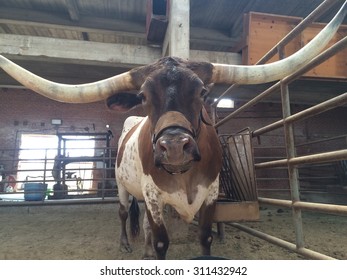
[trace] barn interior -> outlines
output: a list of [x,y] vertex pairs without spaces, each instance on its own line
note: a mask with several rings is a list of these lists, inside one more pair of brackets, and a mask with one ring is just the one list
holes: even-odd
[[[279,6],[277,0],[222,0],[218,1],[198,0],[150,0],[99,0],[0,0],[0,54],[32,72],[51,81],[69,84],[87,83],[107,78],[152,62],[167,55],[215,63],[250,65],[268,63],[287,57],[305,45],[333,18],[345,1],[341,0],[298,0],[284,1]],[[255,220],[259,218],[259,207],[270,204],[295,209],[294,217],[300,220],[300,210],[306,209],[347,216],[347,42],[347,16],[327,48],[327,56],[301,73],[298,68],[285,82],[286,89],[278,82],[256,85],[213,85],[205,103],[220,135],[225,154],[225,163],[221,177],[221,206],[216,222]],[[110,111],[103,102],[84,104],[68,104],[50,100],[27,89],[1,70],[0,75],[0,207],[86,203],[112,203],[116,201],[117,193],[114,170],[118,142],[125,119],[132,115],[143,115],[141,107],[125,113]],[[301,248],[299,252],[310,258],[326,257]],[[291,32],[293,37],[279,44]],[[237,168],[233,161],[239,161],[242,166]],[[272,49],[273,56],[263,57]],[[232,215],[222,216],[229,211]]]

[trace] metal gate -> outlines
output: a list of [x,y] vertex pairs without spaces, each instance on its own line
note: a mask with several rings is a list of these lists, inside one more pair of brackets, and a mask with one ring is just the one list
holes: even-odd
[[[317,259],[331,259],[333,258],[306,248],[304,241],[304,236],[302,218],[302,211],[311,211],[341,215],[347,215],[347,206],[331,204],[305,202],[300,200],[300,181],[298,167],[307,164],[317,164],[331,162],[345,162],[347,158],[347,149],[343,149],[327,152],[300,156],[296,156],[296,151],[295,138],[293,126],[297,121],[310,118],[317,115],[340,106],[347,104],[347,92],[297,113],[291,115],[289,84],[300,77],[305,73],[336,54],[340,51],[347,47],[347,37],[345,37],[323,52],[309,63],[289,76],[286,77],[249,101],[239,108],[234,111],[222,120],[215,124],[216,128],[233,119],[241,113],[258,103],[268,96],[280,90],[281,94],[282,111],[283,117],[282,119],[252,131],[252,137],[259,137],[264,134],[279,128],[283,128],[285,143],[285,147],[287,156],[288,157],[254,164],[256,170],[282,167],[287,169],[291,196],[291,200],[270,198],[264,197],[258,197],[259,203],[283,207],[291,208],[293,215],[296,243],[294,244],[281,239],[253,229],[235,222],[230,225],[269,242],[300,254],[308,258]],[[263,57],[257,64],[262,64],[269,60],[276,53],[282,54],[285,46],[289,42],[305,28],[325,11],[337,2],[326,0]],[[238,85],[234,84],[215,101],[213,105],[214,113],[220,99],[224,96],[233,94]],[[237,193],[230,193],[231,198],[243,194]]]

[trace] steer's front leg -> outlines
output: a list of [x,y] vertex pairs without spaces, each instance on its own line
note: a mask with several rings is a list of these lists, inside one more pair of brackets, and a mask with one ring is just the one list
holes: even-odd
[[119,202],[120,200],[119,207],[119,215],[121,222],[120,246],[120,248],[121,252],[132,252],[132,250],[128,240],[128,237],[126,227],[126,223],[128,218],[129,198],[129,194],[125,189],[124,187],[119,184],[118,183]]
[[154,250],[156,254],[157,259],[165,259],[167,250],[169,246],[169,240],[168,236],[167,231],[164,224],[163,211],[164,204],[161,196],[160,191],[154,183],[149,181],[143,183],[143,194],[145,201],[146,211],[148,220],[152,233],[152,242]]
[[155,251],[157,258],[162,260],[166,258],[166,253],[168,249],[169,245],[169,240],[166,228],[165,227],[162,214],[162,208],[152,213],[154,211],[150,211],[146,206],[147,215],[152,231],[152,237],[153,247]]
[[199,233],[200,243],[202,251],[202,255],[211,255],[211,245],[213,240],[212,231],[212,227],[214,212],[215,212],[216,202],[212,202],[211,204],[207,205],[204,203],[201,208],[199,214]]

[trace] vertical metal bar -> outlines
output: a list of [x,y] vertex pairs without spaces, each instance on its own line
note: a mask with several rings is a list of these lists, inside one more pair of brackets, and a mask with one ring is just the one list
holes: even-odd
[[106,183],[106,172],[105,168],[107,168],[106,159],[105,160],[106,149],[104,149],[103,156],[103,162],[102,160],[103,166],[103,170],[102,175],[103,173],[102,184],[102,199],[106,198],[105,197]]
[[46,182],[46,178],[47,164],[47,149],[45,149],[45,154],[44,163],[43,178],[43,184],[47,183]]
[[[60,178],[63,185],[64,187],[66,183],[65,179],[66,175],[66,164],[62,164],[62,178]],[[66,139],[62,138],[63,146],[63,156],[65,159],[66,155],[66,151],[67,147],[66,143]]]
[[285,46],[281,45],[278,45],[277,50],[279,57],[280,61],[281,60],[285,58]]
[[212,123],[213,125],[216,124],[217,113],[216,110],[216,106],[211,106],[211,113]]
[[[291,192],[291,196],[293,203],[299,201],[300,201],[299,191],[299,187],[298,170],[296,166],[288,163],[288,171],[289,181]],[[305,247],[304,240],[303,228],[301,210],[296,208],[292,208],[293,217],[296,239],[296,245],[298,249]],[[284,123],[284,129],[286,146],[287,158],[290,159],[294,157],[296,153],[295,148],[295,143],[294,134],[293,123]],[[289,91],[288,84],[281,82],[281,94],[282,102],[283,120],[291,115]]]

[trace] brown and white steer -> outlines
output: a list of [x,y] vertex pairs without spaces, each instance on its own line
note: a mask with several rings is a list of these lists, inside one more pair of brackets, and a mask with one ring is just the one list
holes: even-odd
[[128,215],[128,192],[139,199],[144,199],[147,213],[145,217],[146,249],[145,256],[150,256],[152,242],[157,259],[164,259],[170,242],[162,218],[163,205],[168,204],[173,206],[185,221],[190,222],[199,210],[200,238],[203,254],[210,254],[212,217],[218,192],[218,175],[221,164],[221,153],[216,133],[210,122],[203,106],[203,99],[207,86],[212,83],[230,83],[248,84],[265,83],[283,78],[306,64],[322,50],[334,35],[345,16],[347,11],[347,0],[331,22],[312,40],[303,48],[296,53],[282,60],[265,65],[247,66],[216,64],[205,62],[195,62],[169,57],[163,58],[152,64],[136,68],[122,74],[103,80],[88,84],[74,85],[61,84],[46,80],[26,70],[0,55],[0,67],[11,76],[28,88],[51,99],[63,102],[76,103],[86,103],[105,100],[111,109],[127,110],[141,103],[147,115],[145,118],[130,118],[125,122],[124,130],[119,143],[118,159],[116,165],[121,204],[120,209],[124,230],[121,237],[122,246],[129,248],[124,225]]
[[[116,175],[119,193],[120,205],[120,215],[122,222],[122,231],[121,242],[125,249],[129,248],[125,224],[127,216],[129,192],[137,198],[145,201],[146,210],[144,227],[145,231],[146,243],[145,258],[152,256],[152,242],[158,259],[164,258],[169,244],[168,234],[163,219],[163,209],[166,204],[172,205],[185,221],[191,222],[199,209],[200,229],[200,241],[205,255],[210,255],[210,246],[212,241],[211,228],[215,204],[218,194],[218,176],[221,166],[221,150],[217,135],[203,106],[203,98],[206,92],[205,85],[211,78],[207,75],[199,75],[187,68],[187,62],[177,58],[166,57],[158,61],[155,72],[150,75],[143,84],[137,100],[133,99],[131,105],[126,100],[125,94],[119,94],[107,99],[109,107],[115,106],[119,109],[125,103],[128,110],[130,106],[137,106],[141,102],[147,116],[146,118],[131,117],[126,120],[120,140],[116,166]],[[207,63],[204,67],[212,68]]]

